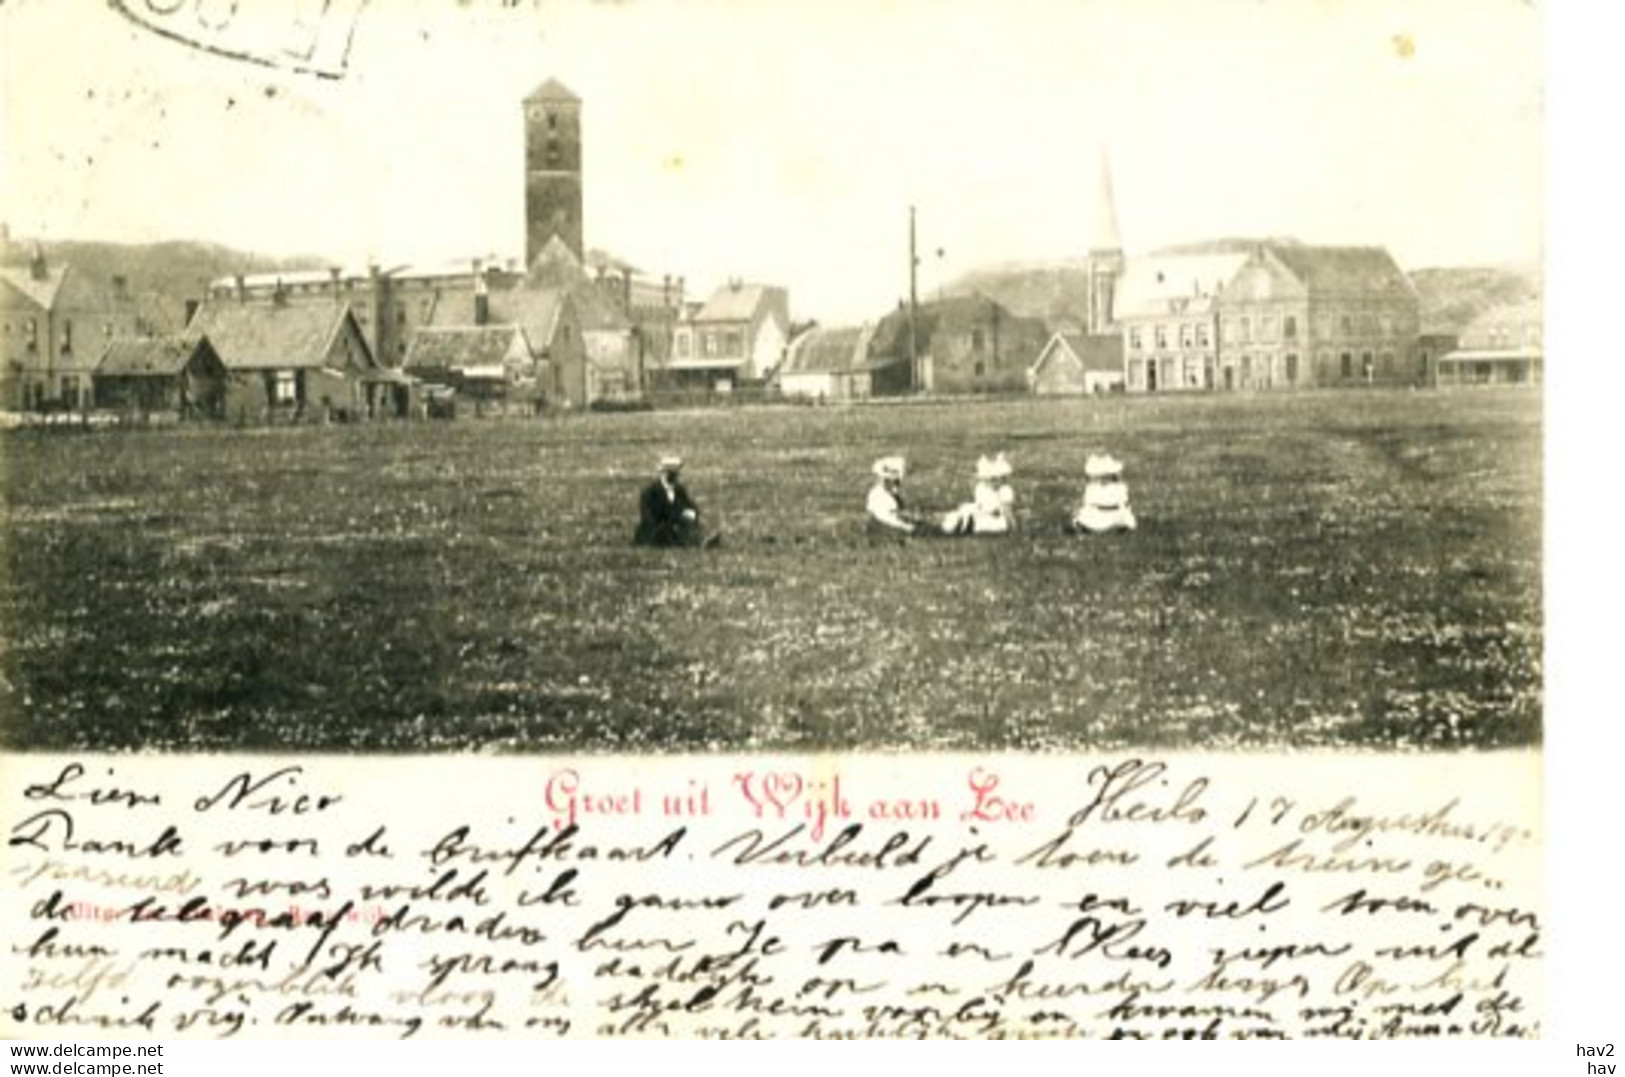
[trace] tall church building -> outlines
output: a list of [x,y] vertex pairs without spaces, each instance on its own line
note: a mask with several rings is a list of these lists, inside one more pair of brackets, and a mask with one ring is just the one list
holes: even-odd
[[1125,261],[1117,218],[1108,160],[1103,149],[1100,156],[1100,172],[1093,232],[1087,262],[1088,289],[1087,304],[1088,320],[1087,333],[1095,335],[1111,332],[1116,320],[1114,301],[1117,286],[1124,273]]
[[584,258],[581,117],[581,99],[556,80],[548,79],[524,100],[526,175],[525,200],[526,236],[526,263],[528,267],[553,237],[558,236],[580,262]]

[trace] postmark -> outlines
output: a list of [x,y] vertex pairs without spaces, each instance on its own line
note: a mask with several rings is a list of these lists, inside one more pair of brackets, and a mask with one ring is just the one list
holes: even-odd
[[334,80],[345,75],[355,30],[367,0],[108,0],[109,7],[135,24],[162,37],[221,57]]

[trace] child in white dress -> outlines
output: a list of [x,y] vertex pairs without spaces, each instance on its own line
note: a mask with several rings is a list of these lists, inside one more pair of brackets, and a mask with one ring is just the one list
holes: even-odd
[[1118,530],[1130,531],[1136,529],[1136,520],[1129,504],[1128,488],[1123,479],[1123,463],[1112,456],[1091,454],[1085,464],[1086,483],[1082,503],[1071,520],[1074,531],[1096,533]]
[[977,464],[973,500],[946,514],[941,523],[944,534],[958,536],[1010,533],[1014,526],[1014,492],[1007,480],[1014,468],[1002,452],[994,457],[980,457]]

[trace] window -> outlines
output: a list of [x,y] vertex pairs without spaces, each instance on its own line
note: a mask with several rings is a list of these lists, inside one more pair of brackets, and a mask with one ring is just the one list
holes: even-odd
[[1168,348],[1168,334],[1166,326],[1160,323],[1155,326],[1155,347],[1160,350]]
[[61,350],[63,354],[68,354],[72,352],[73,348],[73,324],[71,320],[64,320]]
[[1195,329],[1194,325],[1187,323],[1183,323],[1180,327],[1180,347],[1187,349],[1193,347]]
[[1394,359],[1393,353],[1389,352],[1383,352],[1380,356],[1379,362],[1380,364],[1379,368],[1380,372],[1384,377],[1389,376],[1393,373]]
[[557,114],[549,113],[546,118],[547,122],[547,127],[549,131],[557,131]]
[[1364,352],[1362,355],[1362,376],[1369,381],[1374,372],[1372,352]]
[[[676,351],[679,358],[685,358],[689,357],[691,348],[690,335],[687,333],[679,333],[675,339]],[[568,340],[568,326],[565,327],[565,339]]]
[[1347,352],[1343,352],[1340,356],[1340,368],[1341,376],[1345,379],[1353,377],[1353,358],[1351,353]]
[[985,362],[979,361],[974,364],[974,375],[979,378],[985,375]]
[[63,375],[60,380],[60,394],[62,401],[70,405],[78,404],[78,378],[74,375]]
[[1353,318],[1349,314],[1345,314],[1340,317],[1339,324],[1341,333],[1346,336],[1353,334],[1354,328]]
[[1285,379],[1288,384],[1296,384],[1298,377],[1298,356],[1294,353],[1288,353],[1285,358]]
[[1297,321],[1295,316],[1291,315],[1286,315],[1283,320],[1283,338],[1287,340],[1294,340],[1297,336]]
[[1128,336],[1130,350],[1140,350],[1142,347],[1142,335],[1141,328],[1136,325],[1130,327]]
[[37,321],[34,317],[30,317],[26,320],[25,327],[25,337],[29,350],[33,350],[37,348],[38,338],[38,328]]
[[1206,348],[1210,346],[1210,332],[1208,323],[1205,320],[1196,324],[1195,331],[1196,345],[1201,348]]
[[297,398],[296,374],[292,371],[276,371],[275,376],[275,381],[273,389],[273,400],[276,405],[293,404]]
[[429,324],[432,312],[432,302],[428,299],[420,300],[420,320],[421,324]]

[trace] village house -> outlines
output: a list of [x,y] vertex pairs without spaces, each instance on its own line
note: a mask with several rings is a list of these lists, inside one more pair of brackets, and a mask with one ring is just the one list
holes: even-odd
[[1420,302],[1413,286],[1385,249],[1373,247],[1310,246],[1291,243],[1255,244],[1244,264],[1226,284],[1218,300],[1221,325],[1219,389],[1249,389],[1424,384],[1427,378],[1417,365],[1416,346],[1420,325]]
[[407,387],[397,377],[382,376],[350,307],[273,302],[208,302],[198,309],[188,328],[188,336],[207,336],[228,372],[225,406],[227,418],[248,422],[263,422],[406,415],[408,404]]
[[866,399],[872,394],[872,369],[869,362],[869,347],[874,327],[865,325],[857,328],[815,328],[800,334],[789,344],[785,358],[772,374],[772,383],[784,397],[825,401],[848,401]]
[[[880,369],[902,365],[909,387],[917,391],[954,394],[975,393],[1025,392],[1028,388],[1027,374],[1031,362],[1052,335],[1041,320],[1016,315],[983,293],[942,298],[918,304],[912,318],[906,304],[885,316],[878,325],[871,345],[871,363]],[[886,392],[896,379],[887,370],[875,369],[875,393]]]
[[155,338],[114,338],[102,353],[93,375],[96,407],[155,416],[166,415],[181,419],[219,419],[225,416],[228,370],[206,335],[174,335]]
[[1030,388],[1036,395],[1090,395],[1121,390],[1124,386],[1123,337],[1119,334],[1089,334],[1063,331],[1055,333],[1041,351],[1028,372]]
[[489,409],[517,406],[531,412],[546,402],[545,365],[538,365],[522,328],[510,324],[443,328],[425,327],[415,333],[404,369],[405,374],[426,383],[447,387],[473,401],[477,414]]
[[1542,304],[1540,298],[1529,298],[1520,302],[1500,305],[1487,310],[1462,330],[1457,348],[1439,357],[1437,367],[1438,384],[1442,386],[1480,385],[1535,385],[1543,381],[1543,327]]
[[51,264],[37,245],[27,266],[0,266],[0,348],[0,406],[12,410],[72,410],[93,406],[93,371],[109,339],[141,335],[147,326],[139,305],[122,276],[100,282],[66,264]]
[[1122,343],[1125,388],[1132,392],[1169,392],[1210,390],[1219,378],[1220,333],[1218,295],[1247,260],[1244,254],[1156,254],[1131,260],[1118,283],[1114,304]]
[[668,388],[705,388],[724,391],[738,385],[761,382],[784,357],[790,330],[788,291],[781,287],[732,281],[715,291],[705,303],[675,325],[671,357],[661,372],[661,386]]

